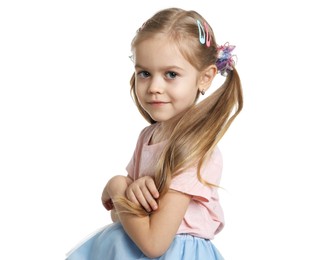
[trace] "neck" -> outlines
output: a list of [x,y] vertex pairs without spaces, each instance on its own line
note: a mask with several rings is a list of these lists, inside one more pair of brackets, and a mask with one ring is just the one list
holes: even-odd
[[153,144],[161,142],[169,139],[176,125],[179,121],[181,118],[183,113],[180,114],[166,121],[161,122],[157,122],[157,124],[158,124],[151,140],[152,145]]

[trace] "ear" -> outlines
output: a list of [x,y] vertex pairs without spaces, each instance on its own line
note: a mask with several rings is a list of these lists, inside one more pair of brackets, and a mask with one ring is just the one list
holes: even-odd
[[199,78],[198,84],[198,88],[200,92],[206,92],[211,85],[212,82],[214,78],[217,73],[217,67],[214,65],[210,65],[210,66],[203,70],[200,75]]

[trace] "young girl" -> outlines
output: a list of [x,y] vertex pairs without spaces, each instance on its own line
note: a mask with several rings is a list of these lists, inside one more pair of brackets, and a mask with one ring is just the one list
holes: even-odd
[[[219,202],[217,189],[220,181],[222,168],[222,158],[217,144],[242,108],[243,101],[240,80],[236,70],[231,52],[235,46],[227,45],[217,46],[212,29],[201,15],[194,11],[186,11],[175,8],[161,10],[143,24],[132,41],[132,57],[135,67],[135,71],[131,79],[131,91],[140,113],[151,124],[141,131],[134,154],[127,167],[128,176],[114,176],[106,185],[102,195],[103,205],[111,212],[114,223],[105,227],[69,254],[67,260],[92,259],[126,260],[141,259],[197,260],[208,259],[224,259],[210,241],[222,230],[224,222],[222,209]],[[197,103],[200,94],[204,95],[218,72],[226,77],[224,84],[209,96]]]

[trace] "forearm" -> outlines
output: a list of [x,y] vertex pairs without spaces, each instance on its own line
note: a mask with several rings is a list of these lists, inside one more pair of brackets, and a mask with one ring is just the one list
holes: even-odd
[[118,222],[119,220],[118,215],[116,209],[112,209],[111,212],[111,218],[113,222]]
[[[155,258],[161,256],[168,248],[172,240],[168,240],[164,238],[160,237],[159,232],[156,231],[151,224],[151,216],[142,217],[127,213],[124,213],[119,210],[121,210],[120,206],[115,203],[115,206],[119,212],[118,217],[123,227],[126,232],[143,253],[150,258]],[[165,244],[161,243],[165,241]]]
[[[113,182],[119,179],[126,180],[122,183],[126,184],[123,186],[126,186],[132,182],[133,181],[129,178],[124,176],[116,176],[112,178],[111,178],[106,185],[102,193],[101,199],[102,201],[103,206],[107,209],[106,210],[110,211],[112,221],[114,222],[118,222],[119,220],[118,215],[113,203],[113,199],[110,195],[109,192],[110,186],[114,186],[112,184]],[[113,187],[116,188],[116,186]],[[111,192],[114,193],[114,192],[115,191]]]
[[140,249],[148,256],[153,256],[148,253],[150,247],[157,244],[153,242],[154,240],[151,235],[150,228],[150,216],[140,217],[129,213],[117,202],[117,198],[125,196],[125,192],[128,186],[127,183],[123,176],[115,176],[107,183],[106,188],[107,192],[112,200],[114,206],[114,210],[112,210],[112,219],[114,216],[114,220],[119,220],[123,226],[126,232]]
[[179,227],[188,205],[190,201],[190,197],[178,192],[170,191],[160,199],[160,209],[150,215],[142,217],[129,213],[117,202],[116,198],[124,196],[127,188],[127,183],[125,179],[119,176],[109,181],[108,190],[109,194],[114,203],[114,206],[117,212],[119,220],[126,232],[145,255],[151,258],[157,257],[163,254],[169,247]]

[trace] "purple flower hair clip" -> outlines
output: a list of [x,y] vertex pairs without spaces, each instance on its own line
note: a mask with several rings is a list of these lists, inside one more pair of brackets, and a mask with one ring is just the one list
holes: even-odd
[[234,67],[236,62],[234,61],[233,57],[237,58],[236,57],[235,55],[232,55],[232,51],[234,50],[235,46],[233,45],[229,45],[229,43],[227,42],[223,45],[218,46],[218,57],[216,63],[217,68],[219,73],[223,76],[227,76],[229,72],[233,70]]

